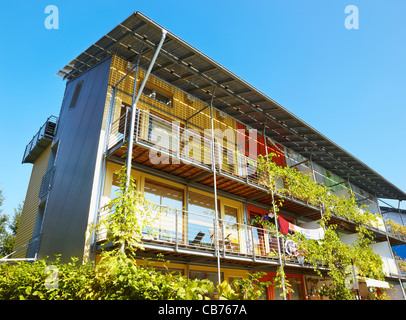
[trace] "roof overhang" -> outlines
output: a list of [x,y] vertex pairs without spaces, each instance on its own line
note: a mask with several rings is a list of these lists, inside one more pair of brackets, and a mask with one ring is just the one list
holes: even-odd
[[[214,107],[228,114],[243,123],[265,134],[275,141],[311,160],[328,170],[343,178],[347,178],[353,183],[371,194],[380,198],[406,200],[406,194],[379,174],[276,102],[201,52],[172,33],[168,32],[160,53],[152,70],[151,74],[158,77],[205,102],[209,103],[212,97],[213,87],[216,87],[213,103]],[[73,79],[109,56],[114,54],[133,63],[143,49],[140,66],[146,68],[149,64],[156,46],[159,42],[163,27],[139,12],[135,12],[129,17],[91,46],[56,74],[67,80]]]

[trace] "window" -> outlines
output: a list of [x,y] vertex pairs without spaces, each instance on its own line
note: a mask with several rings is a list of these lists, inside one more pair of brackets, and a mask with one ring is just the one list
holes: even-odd
[[188,211],[213,218],[215,217],[215,201],[213,197],[208,196],[190,191],[189,196]]
[[[216,287],[218,284],[218,274],[217,272],[207,271],[196,271],[193,270],[189,271],[189,278],[192,280],[197,279],[202,280],[207,279],[211,281]],[[224,281],[224,275],[221,271],[220,275],[221,281]]]
[[71,101],[69,105],[69,110],[75,108],[79,97],[82,86],[84,81],[83,80],[79,82],[76,85]]
[[[253,237],[255,254],[258,255],[266,255],[269,250],[269,245],[268,247],[266,241],[270,241],[268,234],[263,228],[261,224],[257,222],[259,218],[260,219],[261,219],[263,215],[259,212],[249,211],[250,224],[253,226],[251,229],[253,233]],[[248,204],[247,209],[249,206]],[[259,211],[261,210],[260,208]]]
[[211,246],[210,230],[214,228],[215,209],[215,205],[214,198],[201,194],[189,191],[188,206],[188,226],[187,230],[188,234],[187,238],[190,245],[201,246]]
[[117,174],[113,174],[113,178],[111,190],[110,199],[114,199],[116,198],[116,194],[120,189],[120,183],[118,178],[119,178]]
[[230,239],[231,243],[231,248],[234,252],[239,250],[239,237],[238,216],[238,210],[235,208],[224,205],[224,221],[223,221],[225,228],[225,232],[224,237],[228,237]]
[[[218,273],[214,271],[200,271],[190,270],[189,273],[189,279],[193,280],[196,279],[202,280],[207,279],[213,283],[215,287],[214,293],[212,294],[208,294],[208,297],[213,300],[218,298],[218,292],[216,288],[216,287],[219,283],[218,282]],[[220,281],[223,282],[224,280],[224,273],[220,271]]]
[[164,206],[180,210],[182,210],[183,204],[183,190],[172,186],[163,184],[152,180],[146,179],[145,182],[144,193],[146,198],[155,203]]
[[145,198],[161,206],[165,207],[165,210],[162,210],[160,215],[157,214],[156,218],[153,223],[154,231],[158,233],[158,238],[172,241],[178,238],[178,241],[182,241],[183,231],[182,229],[183,225],[182,221],[183,215],[183,197],[184,193],[183,190],[175,187],[147,179],[145,179],[144,194]]
[[172,107],[172,98],[170,95],[163,92],[162,91],[147,85],[144,88],[142,93],[146,96],[159,102],[166,105],[167,106]]
[[[292,291],[287,294],[287,300],[304,300],[304,289],[301,276],[287,276],[287,278],[291,286]],[[274,286],[274,296],[275,300],[283,300],[283,290],[282,288],[278,288]],[[275,282],[275,278],[274,276],[274,280]]]

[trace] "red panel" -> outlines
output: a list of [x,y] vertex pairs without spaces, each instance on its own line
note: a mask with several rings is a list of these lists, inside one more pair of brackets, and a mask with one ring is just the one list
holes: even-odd
[[257,213],[262,215],[260,216],[263,216],[269,213],[269,210],[264,209],[255,207],[256,206],[248,205],[247,203],[247,211],[249,215],[249,218],[251,213]]
[[[237,121],[237,131],[238,129],[237,138],[238,144],[243,154],[252,158],[256,159],[258,155],[266,155],[264,136],[260,134],[258,134],[256,142],[257,148],[257,154],[254,154],[254,152],[250,152],[249,143],[250,145],[249,135],[248,131],[245,125]],[[271,153],[277,154],[273,157],[272,161],[281,166],[286,167],[286,163],[283,146],[277,143],[273,144],[267,138],[267,142],[266,142],[268,154]]]

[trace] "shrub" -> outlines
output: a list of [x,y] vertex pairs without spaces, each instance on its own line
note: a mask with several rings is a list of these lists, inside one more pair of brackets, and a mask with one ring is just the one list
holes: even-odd
[[59,260],[47,263],[45,259],[31,263],[21,262],[14,264],[0,264],[0,300],[6,300],[173,300],[196,300],[205,299],[208,295],[213,293],[214,287],[209,280],[189,280],[182,276],[167,272],[156,271],[153,267],[146,265],[137,265],[134,260],[124,255],[117,254],[104,254],[99,264],[95,266],[90,263],[86,263],[82,265],[77,265],[77,258],[66,264],[60,263]]

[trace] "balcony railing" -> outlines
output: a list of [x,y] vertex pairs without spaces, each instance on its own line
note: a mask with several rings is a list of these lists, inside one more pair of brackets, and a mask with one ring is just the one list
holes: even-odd
[[34,163],[34,162],[42,152],[52,141],[55,136],[57,123],[58,118],[54,116],[50,116],[33,137],[31,141],[27,145],[23,156],[22,163]]
[[[149,160],[154,164],[158,164],[162,157],[157,157],[157,153],[166,154],[183,163],[190,164],[209,170],[216,170],[222,174],[227,175],[246,183],[255,185],[264,188],[263,178],[257,169],[257,163],[256,159],[246,156],[239,152],[237,148],[233,149],[214,141],[214,148],[212,148],[213,143],[210,130],[202,132],[192,129],[186,129],[178,123],[165,120],[155,115],[140,109],[136,109],[136,120],[134,134],[134,138],[137,144],[151,149]],[[130,113],[126,113],[111,124],[108,142],[108,149],[113,150],[123,144],[127,138],[130,125]]]
[[386,220],[386,224],[388,232],[391,236],[403,241],[404,242],[406,242],[406,227],[402,225],[396,223],[392,220]]
[[[283,258],[285,263],[298,263],[297,257],[288,255],[285,249],[286,239],[283,237],[277,237],[275,232],[265,229],[224,219],[219,219],[217,225],[215,217],[211,214],[200,214],[182,210],[174,209],[162,206],[161,212],[156,214],[153,225],[151,225],[144,230],[143,237],[143,242],[146,248],[179,252],[191,254],[211,256],[216,256],[217,252],[224,258],[235,259],[250,261],[261,261],[271,263],[278,263],[280,255],[283,253]],[[97,237],[97,242],[102,243],[107,237],[107,230],[99,230]],[[99,216],[99,220],[106,218],[106,214]]]
[[[36,234],[38,235],[33,236],[27,243],[15,250],[11,253],[1,258],[0,259],[0,263],[8,261],[35,261],[36,259],[39,247],[39,243],[41,238],[41,234]],[[23,258],[10,258],[18,252],[22,255],[25,257]],[[24,254],[20,253],[24,251]]]
[[50,170],[46,172],[42,178],[41,185],[40,184],[39,198],[41,198],[45,196],[48,193],[52,186],[55,170],[55,166],[53,166]]
[[[281,263],[295,267],[314,268],[311,264],[304,262],[303,258],[292,253],[288,248],[288,238],[280,234],[277,236],[275,231],[233,221],[225,219],[219,219],[217,224],[213,213],[203,214],[177,209],[170,208],[166,206],[160,206],[153,218],[153,224],[144,229],[142,240],[145,248],[163,252],[165,251],[199,256],[216,257],[218,253],[221,258],[256,263],[260,263],[277,265]],[[383,270],[386,276],[405,277],[406,275],[400,271],[395,260],[380,255],[383,262]],[[107,238],[107,230],[103,229],[98,231],[97,242],[101,245]],[[107,217],[108,212],[100,212],[99,221]],[[320,261],[317,267],[323,269],[327,267]]]

